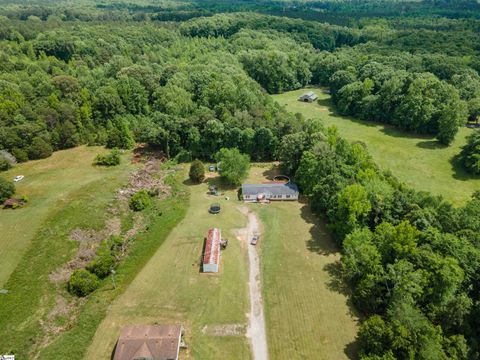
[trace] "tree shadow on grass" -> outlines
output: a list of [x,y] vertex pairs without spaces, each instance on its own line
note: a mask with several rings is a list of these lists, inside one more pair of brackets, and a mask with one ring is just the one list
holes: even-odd
[[471,180],[478,180],[480,179],[480,175],[475,175],[468,172],[466,170],[463,165],[462,161],[461,156],[459,153],[451,158],[450,162],[454,173],[453,176],[456,180],[466,181]]
[[304,204],[301,209],[301,216],[305,221],[307,223],[313,225],[310,229],[311,238],[307,240],[306,247],[307,245],[307,249],[313,252],[325,255],[333,254],[338,252],[339,250],[331,238],[331,237],[327,231],[325,223],[319,219],[315,214],[313,214],[308,204]]
[[282,171],[280,165],[272,165],[272,166],[264,171],[263,171],[262,175],[267,179],[272,181],[275,176],[282,174]]
[[357,359],[359,358],[358,354],[359,350],[359,345],[357,337],[355,340],[345,346],[344,351],[345,355],[350,359],[352,360]]
[[197,185],[199,184],[194,182],[189,178],[187,178],[187,179],[183,181],[183,185],[190,186]]
[[[313,252],[324,255],[329,255],[338,253],[339,249],[327,231],[325,223],[317,215],[312,212],[307,203],[301,207],[301,216],[306,222],[313,225],[310,230],[311,237],[307,242],[307,248]],[[351,297],[351,290],[343,275],[341,262],[338,260],[332,263],[329,263],[324,266],[324,270],[329,274],[329,280],[326,284],[327,288],[332,291],[344,295],[347,299],[347,304],[349,315],[356,319],[361,319],[360,313],[356,310]],[[350,359],[357,359],[359,347],[357,339],[345,346],[344,351],[345,355]]]
[[337,119],[350,121],[369,127],[377,127],[381,125],[385,126],[386,125],[378,122],[362,120],[357,118],[345,115],[340,114],[333,103],[333,102],[330,97],[326,99],[321,99],[317,101],[318,105],[325,107],[329,112],[329,116],[333,118],[337,118]]
[[238,186],[225,183],[221,177],[217,176],[215,177],[208,178],[204,181],[209,185],[207,186],[214,186],[216,187],[218,191],[229,191],[238,189]]
[[[332,263],[329,263],[324,266],[324,270],[329,274],[330,280],[326,284],[327,288],[332,291],[339,293],[343,295],[347,298],[347,304],[349,315],[353,317],[358,323],[362,317],[355,307],[353,303],[351,290],[344,276],[341,264],[339,260]],[[358,359],[358,354],[359,348],[358,339],[356,339],[345,346],[344,351],[345,355],[350,359]]]
[[424,140],[426,141],[421,141],[416,144],[417,147],[424,149],[433,149],[431,150],[438,149],[445,149],[447,146],[443,144],[436,140]]

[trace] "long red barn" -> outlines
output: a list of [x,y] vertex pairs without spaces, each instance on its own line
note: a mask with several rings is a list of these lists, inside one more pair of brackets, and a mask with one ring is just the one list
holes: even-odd
[[203,259],[203,272],[218,272],[220,259],[220,255],[221,233],[219,228],[213,228],[208,231],[208,235],[206,241],[204,254]]

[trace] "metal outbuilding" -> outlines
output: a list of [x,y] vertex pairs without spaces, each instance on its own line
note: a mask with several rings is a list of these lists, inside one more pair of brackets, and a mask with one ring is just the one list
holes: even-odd
[[203,267],[202,265],[203,272],[218,272],[219,270],[220,255],[221,237],[221,233],[220,229],[216,228],[209,229],[205,244],[205,248],[203,256]]
[[306,102],[312,102],[319,98],[318,97],[313,91],[311,91],[301,95],[298,99],[299,101]]

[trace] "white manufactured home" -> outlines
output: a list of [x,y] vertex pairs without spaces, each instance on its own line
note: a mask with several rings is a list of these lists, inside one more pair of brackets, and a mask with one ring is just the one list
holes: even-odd
[[290,182],[286,183],[278,183],[256,184],[242,184],[242,194],[244,202],[256,202],[268,200],[269,201],[289,201],[298,200],[299,196],[299,192],[298,187],[293,183]]

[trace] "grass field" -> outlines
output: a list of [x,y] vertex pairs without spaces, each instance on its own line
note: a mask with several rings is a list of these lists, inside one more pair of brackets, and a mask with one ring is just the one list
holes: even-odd
[[[183,221],[172,231],[167,239],[121,297],[110,306],[107,316],[98,329],[85,359],[104,359],[110,356],[122,326],[137,323],[181,323],[186,327],[187,351],[182,354],[182,359],[247,359],[251,358],[249,345],[242,333],[235,336],[211,336],[208,329],[234,324],[246,325],[248,308],[247,287],[248,266],[245,250],[234,236],[234,229],[244,227],[246,219],[237,209],[241,204],[236,198],[236,191],[230,190],[226,192],[230,199],[207,197],[207,184],[189,186],[191,193],[189,209]],[[267,206],[253,204],[249,207],[258,213],[264,224],[265,233],[261,241],[261,252],[263,289],[267,319],[268,345],[271,359],[339,359],[348,358],[355,350],[353,343],[356,332],[356,317],[351,313],[342,286],[334,274],[339,255],[330,238],[318,220],[314,219],[307,206],[299,203],[273,203]],[[203,237],[210,226],[221,227],[223,236],[229,239],[229,246],[222,254],[221,269],[218,275],[199,274],[199,257],[202,251]],[[265,181],[265,176],[271,176],[270,166],[252,168],[248,182]],[[214,216],[207,213],[208,204],[219,201],[222,206],[222,213]]]
[[16,175],[22,174],[26,178],[17,184],[17,194],[21,195],[26,194],[30,200],[28,206],[14,211],[8,210],[0,210],[0,257],[2,261],[0,268],[0,289],[4,284],[20,260],[26,249],[42,224],[53,214],[57,213],[73,199],[72,194],[76,193],[79,189],[103,178],[116,177],[125,172],[130,166],[124,161],[122,166],[109,169],[91,166],[92,161],[96,154],[105,150],[99,147],[82,147],[56,152],[49,158],[17,165],[9,171],[0,174],[3,178],[12,179]]
[[403,132],[389,126],[339,116],[335,111],[331,103],[329,95],[323,93],[321,89],[313,89],[319,96],[319,103],[303,103],[296,100],[306,90],[299,90],[272,96],[279,104],[286,105],[288,110],[295,113],[300,112],[307,118],[321,118],[326,125],[336,125],[341,135],[351,141],[363,141],[367,146],[375,161],[384,169],[389,169],[401,180],[419,190],[428,191],[442,196],[458,205],[466,201],[474,191],[480,189],[480,177],[474,177],[465,172],[455,157],[465,143],[465,138],[472,130],[462,127],[452,145],[446,148],[432,138]]
[[[56,284],[50,280],[50,275],[78,253],[79,243],[69,239],[72,230],[78,228],[92,231],[104,229],[106,221],[117,215],[121,222],[120,227],[126,231],[131,228],[126,224],[131,222],[131,214],[114,215],[108,210],[120,206],[116,198],[116,190],[127,183],[132,167],[125,157],[123,165],[112,169],[92,169],[91,162],[95,152],[91,152],[91,157],[76,166],[83,166],[80,172],[102,171],[103,175],[61,198],[62,206],[52,206],[43,222],[39,226],[17,266],[5,284],[10,293],[1,296],[0,317],[0,353],[14,353],[17,359],[82,359],[99,324],[106,315],[108,306],[116,297],[122,293],[155,252],[170,232],[184,216],[188,203],[188,195],[183,184],[183,171],[170,170],[167,180],[171,187],[171,195],[159,201],[143,212],[146,228],[140,228],[127,255],[123,258],[117,269],[116,288],[112,287],[111,279],[105,279],[100,288],[86,299],[79,299],[67,293],[63,282]],[[74,178],[60,178],[57,182],[75,182]],[[74,149],[78,156],[89,149]],[[33,168],[28,178],[34,178],[36,174]],[[55,174],[55,164],[51,164],[51,171]],[[41,174],[42,167],[38,167]]]
[[[357,317],[350,306],[341,281],[337,276],[340,255],[332,240],[324,228],[324,224],[313,215],[308,206],[299,202],[276,202],[268,205],[250,204],[250,208],[258,213],[263,224],[265,234],[260,243],[263,285],[266,316],[269,353],[271,359],[340,359],[355,358],[355,346],[354,342],[357,330]],[[272,171],[253,169],[251,176],[252,181],[263,180],[265,175],[271,176]]]
[[[190,192],[190,206],[184,219],[171,233],[152,258],[123,294],[110,306],[107,316],[98,329],[85,359],[106,359],[110,356],[122,326],[137,323],[179,323],[185,327],[188,350],[183,352],[182,359],[250,359],[250,348],[243,333],[233,336],[213,336],[208,329],[223,329],[224,325],[236,324],[245,326],[248,309],[247,286],[248,266],[245,249],[241,248],[240,243],[234,236],[233,230],[245,226],[246,218],[237,209],[239,203],[232,191],[228,192],[231,200],[226,200],[222,197],[213,197],[206,195],[208,185],[188,185]],[[221,227],[223,237],[229,239],[228,248],[221,253],[220,273],[216,274],[203,274],[199,272],[204,237],[210,227]],[[217,215],[208,214],[208,207],[213,202],[220,202],[223,211]]]

